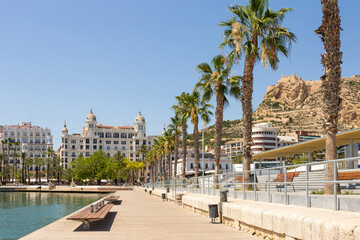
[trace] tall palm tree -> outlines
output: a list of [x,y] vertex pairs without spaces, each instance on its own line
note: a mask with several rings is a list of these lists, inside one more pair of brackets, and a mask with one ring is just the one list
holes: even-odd
[[13,162],[13,175],[12,179],[14,179],[11,181],[15,182],[14,181],[16,182],[16,178],[15,174],[17,173],[17,165],[18,159],[16,159],[20,156],[17,154],[17,150],[20,144],[18,143],[20,142],[15,141],[14,144]]
[[[146,145],[143,144],[143,146],[142,144],[136,152],[137,155],[141,155],[142,159],[142,161],[145,165],[145,159],[147,152],[148,154],[148,149]],[[144,167],[141,172],[140,181],[143,182],[144,180]]]
[[13,139],[9,138],[7,140],[8,149],[7,150],[7,155],[6,170],[6,179],[10,178],[9,168],[10,158],[11,154],[10,151],[12,148],[12,140]]
[[167,157],[167,164],[166,162],[167,168],[167,179],[170,180],[171,178],[171,154],[174,150],[174,134],[171,129],[167,129],[164,134],[164,141],[165,139],[164,145],[165,153]]
[[4,183],[5,175],[5,171],[4,167],[5,168],[4,164],[5,158],[5,144],[7,143],[6,140],[1,140],[2,151],[1,166],[1,181],[2,185]]
[[[321,87],[323,95],[324,130],[325,134],[325,145],[326,149],[325,160],[333,160],[337,158],[336,143],[336,136],[338,129],[338,118],[340,107],[340,100],[339,96],[341,88],[341,73],[342,53],[340,50],[341,43],[340,38],[341,25],[340,13],[338,5],[338,0],[321,0],[322,10],[323,14],[322,25],[315,31],[320,37],[324,45],[324,49],[325,53],[321,56],[321,62],[324,67],[324,74],[321,78],[322,83]],[[334,180],[334,162],[326,164],[325,176],[326,180]],[[325,193],[330,194],[333,190],[333,184],[325,184]]]
[[200,151],[199,146],[199,132],[198,128],[199,120],[200,119],[205,123],[209,123],[210,119],[210,115],[212,115],[212,112],[208,109],[214,107],[210,104],[206,103],[203,101],[201,101],[201,96],[199,92],[195,89],[191,95],[190,95],[188,103],[188,109],[190,116],[191,123],[194,125],[193,134],[194,138],[195,162],[195,178],[197,179],[198,175],[200,159],[199,155]]
[[189,117],[189,113],[187,109],[187,105],[190,94],[184,92],[180,94],[182,95],[176,96],[176,98],[178,102],[176,105],[172,106],[172,108],[179,117],[181,119],[182,131],[182,178],[185,178],[186,164],[186,157],[187,151],[186,153],[187,147],[187,138],[186,140],[187,134],[187,120]]
[[[241,100],[242,104],[243,118],[244,152],[243,150],[244,162],[244,170],[249,172],[251,160],[251,152],[252,112],[253,74],[256,61],[260,60],[266,68],[269,63],[272,69],[277,69],[279,61],[278,56],[280,53],[287,57],[292,43],[296,40],[295,35],[283,26],[281,24],[286,14],[293,9],[289,8],[283,8],[278,11],[271,10],[268,6],[268,0],[249,0],[248,4],[244,6],[237,4],[229,8],[233,16],[230,20],[220,23],[220,26],[225,26],[224,37],[224,42],[219,46],[223,47],[228,46],[232,50],[229,55],[229,60],[231,64],[235,63],[245,53],[245,60],[241,91],[242,95]],[[245,173],[245,182],[250,182],[250,172]]]
[[168,127],[172,133],[173,134],[174,148],[174,160],[173,177],[177,178],[176,177],[177,173],[178,152],[179,144],[179,136],[181,133],[180,126],[181,128],[181,120],[176,112],[174,117],[171,117],[171,124],[168,125]]
[[[226,58],[222,55],[218,55],[213,58],[212,62],[212,66],[207,63],[202,63],[197,66],[197,69],[200,73],[202,75],[200,81],[196,84],[195,88],[199,89],[203,91],[202,98],[202,103],[209,101],[214,94],[216,99],[215,122],[215,133],[214,137],[215,145],[215,175],[219,174],[221,142],[222,138],[222,134],[223,112],[228,103],[227,95],[233,96],[237,99],[241,98],[240,97],[240,90],[239,86],[241,78],[240,76],[230,76],[230,69],[227,65]],[[215,180],[217,184],[217,175],[216,175]]]
[[44,160],[43,159],[39,157],[35,157],[34,161],[36,174],[35,178],[38,183],[41,184],[41,167],[44,163]]
[[21,174],[21,180],[24,185],[25,183],[25,159],[27,158],[27,154],[26,152],[22,152],[21,155],[21,161],[22,165]]
[[31,158],[26,158],[25,161],[25,165],[27,172],[26,176],[27,174],[28,184],[30,184],[31,183],[30,178],[30,166],[33,166],[35,162],[34,163],[34,159],[30,157]]

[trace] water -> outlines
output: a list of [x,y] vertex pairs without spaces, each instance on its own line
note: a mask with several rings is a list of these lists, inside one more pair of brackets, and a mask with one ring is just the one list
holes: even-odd
[[0,239],[3,240],[17,239],[26,235],[50,223],[75,211],[103,197],[105,194],[63,193],[58,193],[18,192],[0,192]]

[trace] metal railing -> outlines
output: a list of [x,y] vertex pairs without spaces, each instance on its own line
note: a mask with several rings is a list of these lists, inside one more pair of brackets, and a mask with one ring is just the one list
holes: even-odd
[[[220,174],[186,178],[174,178],[171,180],[145,184],[145,186],[163,189],[169,188],[173,192],[187,192],[210,195],[219,195],[219,190],[229,190],[229,197],[253,200],[258,201],[260,196],[262,201],[272,202],[272,194],[276,193],[283,194],[282,204],[289,205],[289,190],[290,188],[299,195],[306,195],[305,206],[310,208],[310,194],[322,194],[324,190],[324,186],[331,184],[333,200],[333,209],[338,211],[338,199],[339,185],[342,192],[349,190],[360,193],[360,179],[346,180],[338,180],[338,172],[359,171],[358,164],[360,157],[353,157],[355,158],[340,159],[325,161],[305,163],[303,164],[278,166],[270,168],[256,169],[248,171],[232,172]],[[332,180],[325,180],[325,169],[327,164],[332,164],[334,174]],[[245,182],[245,173],[250,172],[250,182]],[[276,181],[278,176],[283,176],[282,181]],[[355,166],[350,170],[348,166]],[[292,178],[288,176],[293,172]]]

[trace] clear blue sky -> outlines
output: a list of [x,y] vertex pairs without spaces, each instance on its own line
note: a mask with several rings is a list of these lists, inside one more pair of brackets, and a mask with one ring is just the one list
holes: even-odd
[[[142,0],[136,1],[110,0],[9,0],[0,2],[0,90],[1,104],[0,125],[14,124],[31,120],[33,124],[51,128],[54,136],[55,147],[59,147],[61,130],[66,119],[70,132],[81,132],[86,115],[91,107],[96,115],[99,123],[117,125],[132,124],[140,109],[147,120],[147,133],[153,135],[161,133],[164,122],[168,124],[172,112],[170,108],[175,102],[174,97],[184,91],[191,91],[199,76],[194,67],[201,62],[210,62],[213,56],[223,52],[218,47],[222,38],[222,28],[217,24],[231,16],[226,6],[234,4],[232,0],[186,0],[180,1],[158,0]],[[297,35],[298,41],[293,47],[290,59],[281,58],[280,66],[277,71],[265,70],[258,64],[255,70],[254,99],[254,109],[260,103],[268,85],[275,84],[283,74],[290,75],[295,73],[306,80],[319,78],[322,74],[322,66],[320,62],[320,54],[323,50],[322,43],[313,31],[321,24],[321,11],[320,0],[271,0],[270,4],[272,8],[291,7],[295,9],[286,18],[284,25]],[[358,11],[360,7],[360,1],[355,0],[340,1],[342,24],[343,77],[358,74],[360,50],[358,43],[360,37]],[[241,102],[231,101],[230,106],[225,112],[224,120],[241,119]],[[242,75],[243,61],[236,70]],[[238,0],[239,4],[245,4],[245,0]]]

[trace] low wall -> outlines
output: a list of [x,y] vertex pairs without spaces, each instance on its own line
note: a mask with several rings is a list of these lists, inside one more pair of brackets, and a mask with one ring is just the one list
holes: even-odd
[[134,189],[132,187],[128,187],[102,186],[78,186],[74,187],[68,186],[56,186],[56,188],[50,190],[48,186],[41,186],[41,189],[38,189],[39,186],[34,185],[32,186],[18,186],[20,187],[12,186],[4,186],[0,187],[0,192],[40,192],[38,191],[45,192],[62,192],[66,193],[70,192],[77,193],[111,193],[117,191],[130,191]]
[[[227,225],[246,232],[264,239],[321,239],[332,240],[330,239],[349,240],[360,239],[360,213],[328,210],[327,209],[309,208],[270,203],[258,202],[247,200],[229,199],[229,202],[222,204],[223,218],[223,223]],[[195,194],[185,194],[182,198],[183,207],[203,215],[208,215],[208,204],[217,204],[220,197]]]

